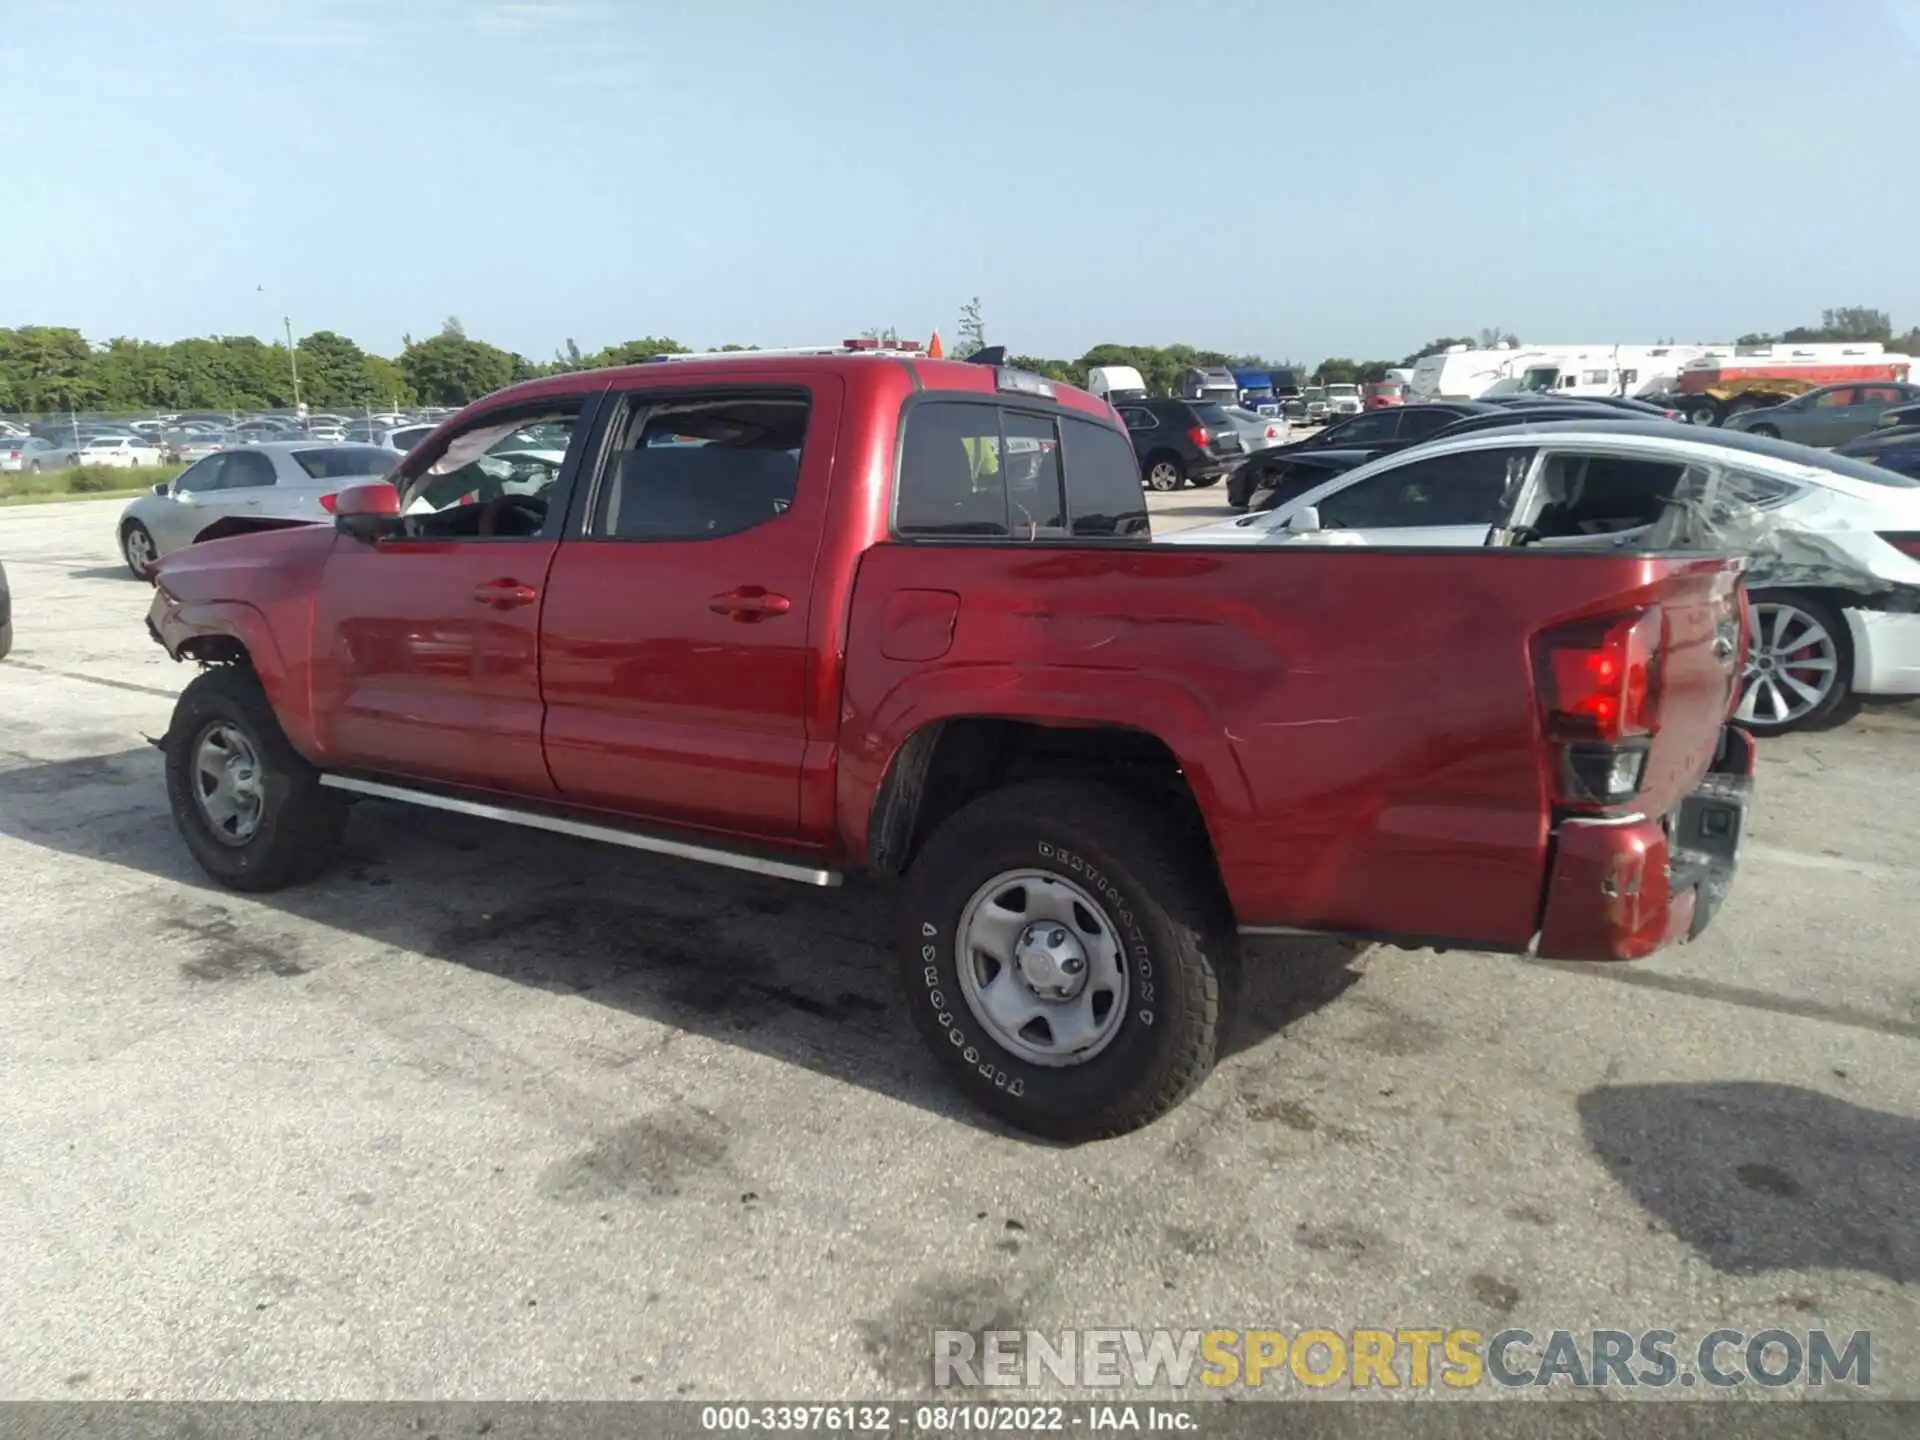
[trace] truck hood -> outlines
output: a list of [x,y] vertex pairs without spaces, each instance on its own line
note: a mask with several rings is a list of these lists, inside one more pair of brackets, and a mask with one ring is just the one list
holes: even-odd
[[251,602],[264,592],[279,590],[281,579],[291,570],[319,566],[336,540],[334,526],[296,522],[287,526],[192,544],[163,557],[152,569],[155,586],[180,602],[194,604],[226,600]]

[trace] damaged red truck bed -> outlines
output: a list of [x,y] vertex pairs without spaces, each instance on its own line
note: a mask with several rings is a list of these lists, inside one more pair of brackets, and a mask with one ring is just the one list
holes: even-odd
[[186,841],[210,875],[242,890],[294,884],[323,868],[356,795],[401,800],[824,885],[858,872],[899,880],[902,978],[909,1012],[955,1079],[982,1104],[1024,1128],[1069,1139],[1109,1134],[1152,1120],[1202,1081],[1215,1057],[1246,935],[1311,931],[1592,960],[1634,959],[1699,933],[1730,880],[1752,774],[1752,741],[1728,724],[1743,632],[1739,559],[1612,550],[1154,547],[1130,444],[1109,406],[1084,393],[993,366],[876,356],[746,356],[561,375],[491,395],[446,423],[384,483],[342,493],[334,526],[284,529],[196,546],[161,563],[150,627],[171,654],[209,667],[185,692],[165,743],[172,805]]

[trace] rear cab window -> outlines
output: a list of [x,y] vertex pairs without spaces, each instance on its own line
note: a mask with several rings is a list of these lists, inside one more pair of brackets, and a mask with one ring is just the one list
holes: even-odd
[[1027,541],[1046,539],[1148,539],[1150,526],[1133,446],[1119,430],[1067,412],[969,400],[940,398],[920,401],[907,409],[895,496],[894,531],[901,538]]

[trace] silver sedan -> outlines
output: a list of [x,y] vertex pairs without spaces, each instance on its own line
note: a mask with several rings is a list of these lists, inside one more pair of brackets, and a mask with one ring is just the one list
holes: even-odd
[[36,436],[28,436],[0,439],[0,472],[38,472],[72,468],[79,463],[77,450],[71,446],[63,446]]
[[385,476],[400,458],[392,449],[368,445],[296,441],[238,446],[207,456],[173,479],[128,502],[118,523],[118,542],[125,561],[135,575],[146,579],[155,560],[213,534],[230,533],[233,528],[219,522],[264,519],[324,523],[330,512],[328,503],[339,490]]

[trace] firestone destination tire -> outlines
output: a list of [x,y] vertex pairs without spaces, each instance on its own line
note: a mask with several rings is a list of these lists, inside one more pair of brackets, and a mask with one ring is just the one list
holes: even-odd
[[241,892],[270,892],[317,877],[331,861],[348,818],[345,799],[319,786],[319,772],[295,751],[280,727],[258,679],[247,669],[218,665],[195,678],[180,695],[164,745],[169,802],[177,826],[198,864],[218,883]]
[[1217,883],[1194,844],[1162,815],[1101,784],[1041,779],[985,794],[953,813],[928,839],[907,873],[902,911],[902,975],[913,1021],[957,1086],[980,1106],[1015,1127],[1053,1140],[1075,1142],[1114,1136],[1143,1126],[1174,1108],[1207,1077],[1217,1058],[1225,1002],[1237,973],[1236,942]]

